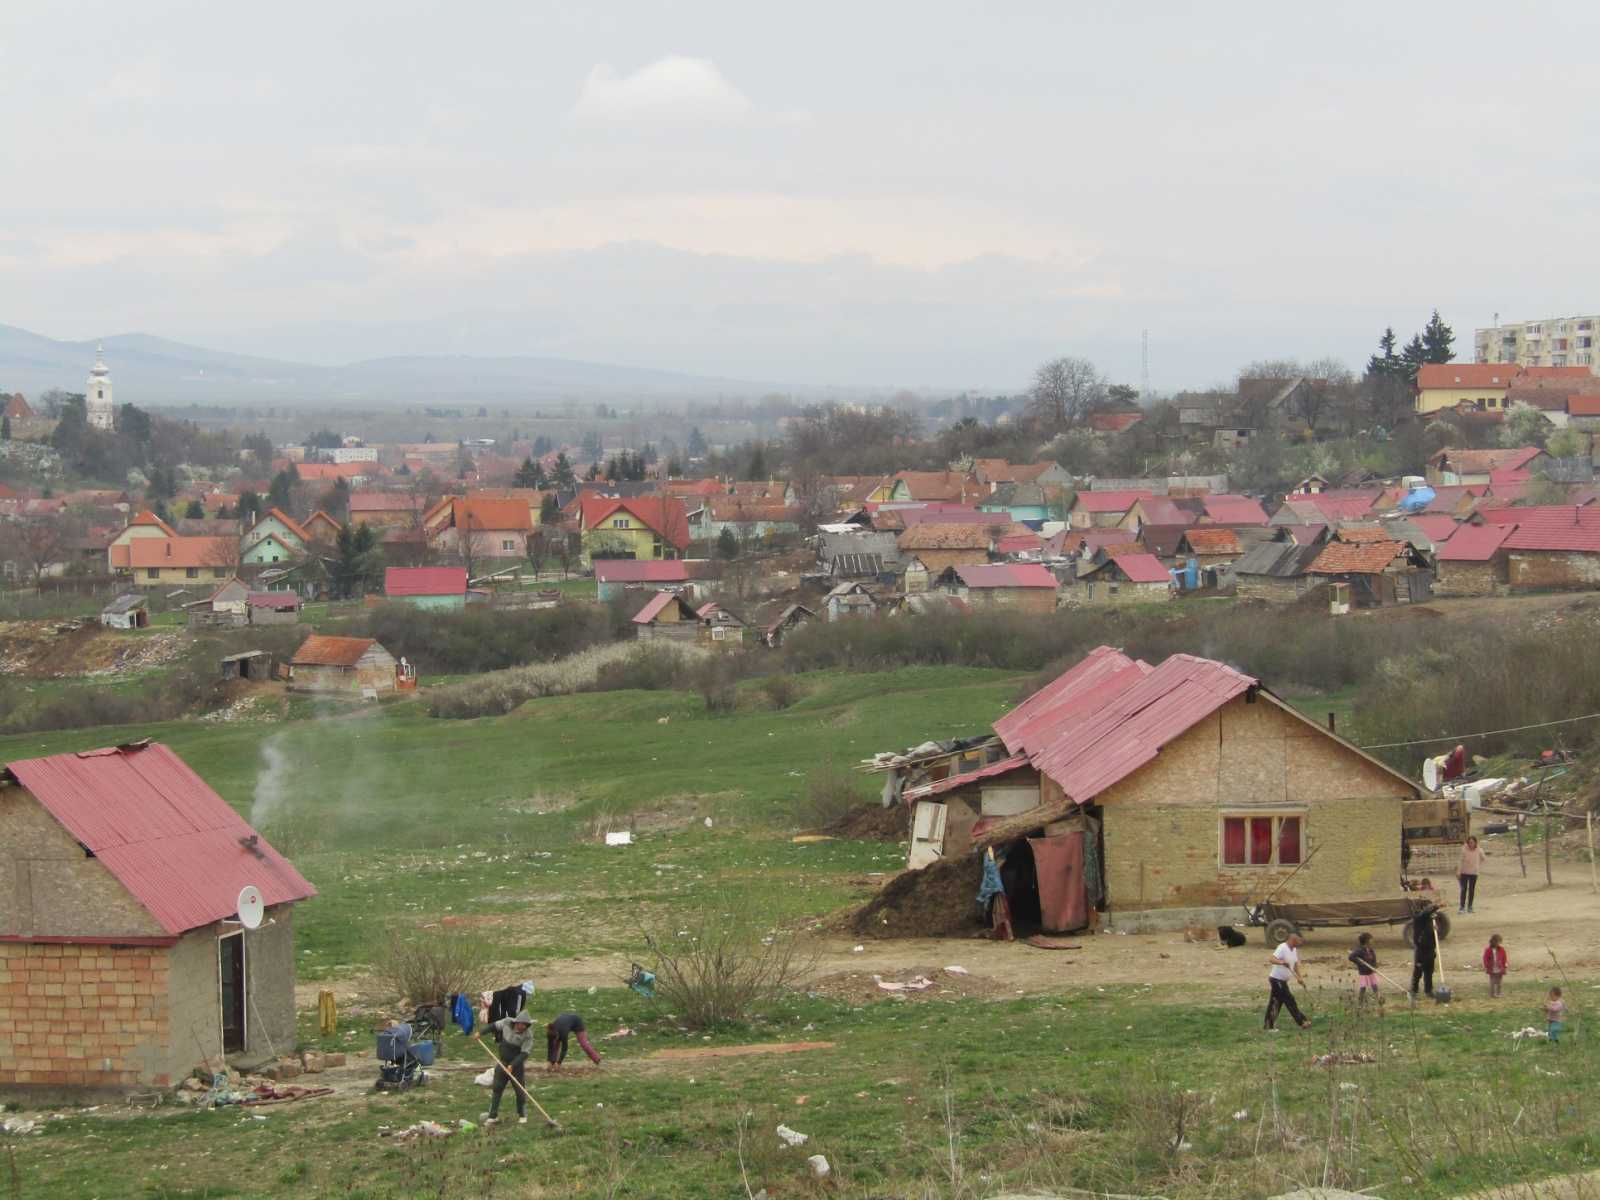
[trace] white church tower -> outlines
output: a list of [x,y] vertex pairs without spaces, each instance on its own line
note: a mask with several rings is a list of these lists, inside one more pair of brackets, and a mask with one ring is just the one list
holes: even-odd
[[112,385],[103,356],[103,346],[97,346],[96,360],[88,378],[86,392],[86,404],[87,422],[90,427],[111,433],[114,424],[112,390]]

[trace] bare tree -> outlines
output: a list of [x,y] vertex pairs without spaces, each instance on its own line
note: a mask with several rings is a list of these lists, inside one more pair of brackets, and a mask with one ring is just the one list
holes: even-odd
[[1085,359],[1067,356],[1051,360],[1038,368],[1030,393],[1029,411],[1046,430],[1059,432],[1077,425],[1094,406],[1104,401],[1107,393],[1106,383],[1092,363]]
[[13,526],[12,540],[20,560],[29,566],[35,585],[54,567],[65,564],[68,546],[69,530],[63,521],[47,517],[22,519]]

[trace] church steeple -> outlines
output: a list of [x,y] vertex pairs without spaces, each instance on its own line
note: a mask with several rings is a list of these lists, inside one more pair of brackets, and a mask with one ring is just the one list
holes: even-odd
[[87,422],[91,427],[107,432],[111,431],[114,425],[112,387],[109,370],[104,360],[103,344],[97,344],[96,359],[88,378],[85,397]]

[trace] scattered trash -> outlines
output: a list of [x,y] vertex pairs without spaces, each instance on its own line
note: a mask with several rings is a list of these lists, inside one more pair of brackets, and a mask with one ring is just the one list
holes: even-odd
[[966,975],[970,973],[966,968],[958,965],[945,966],[944,970],[946,973],[958,975]]
[[776,1130],[777,1135],[787,1147],[797,1147],[806,1143],[809,1139],[808,1135],[797,1132],[784,1125],[780,1124]]
[[1246,1121],[1249,1117],[1249,1113],[1247,1109],[1242,1109],[1234,1112],[1232,1117],[1236,1121]]
[[460,1132],[471,1132],[477,1128],[476,1123],[463,1118],[457,1121],[457,1127]]
[[448,1137],[453,1131],[449,1128],[432,1121],[423,1121],[412,1125],[398,1132],[390,1134],[380,1134],[380,1136],[390,1136],[397,1141],[405,1141],[416,1140],[424,1137],[439,1138]]
[[920,976],[910,982],[896,982],[883,980],[881,976],[874,975],[873,979],[879,989],[889,992],[921,992],[935,985],[933,981],[924,976]]
[[1325,1067],[1348,1065],[1358,1065],[1375,1063],[1376,1059],[1372,1054],[1365,1052],[1358,1053],[1330,1053],[1312,1057],[1310,1065]]
[[1511,1032],[1509,1035],[1515,1042],[1531,1038],[1547,1038],[1547,1031],[1528,1026]]
[[1341,1082],[1339,1086],[1341,1090],[1351,1091],[1358,1090],[1359,1085],[1352,1082]]
[[605,834],[605,845],[610,846],[624,846],[633,844],[633,836],[631,831],[610,831]]
[[832,1170],[825,1156],[818,1154],[808,1157],[807,1162],[813,1178],[820,1179],[827,1178]]
[[35,1120],[13,1117],[5,1120],[0,1127],[5,1133],[19,1136],[42,1133],[39,1122]]
[[713,828],[713,818],[707,816],[704,820],[704,824],[705,828],[709,829]]
[[852,953],[860,953],[864,952],[865,948],[863,944],[857,944],[852,949]]
[[599,1040],[610,1040],[630,1036],[634,1036],[635,1031],[626,1026],[619,1026],[616,1030],[611,1033],[601,1036]]
[[474,1077],[474,1083],[480,1086],[487,1087],[492,1087],[494,1080],[495,1068],[491,1067]]

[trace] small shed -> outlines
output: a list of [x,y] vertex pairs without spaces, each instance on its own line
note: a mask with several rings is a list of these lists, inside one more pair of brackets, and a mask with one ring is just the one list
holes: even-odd
[[298,594],[288,591],[267,591],[263,592],[250,592],[247,597],[247,611],[249,623],[255,625],[282,625],[299,623],[302,605]]
[[698,641],[721,648],[734,649],[742,647],[748,626],[745,621],[718,601],[708,601],[696,611],[700,624]]
[[[5,903],[0,905],[0,971],[9,982],[0,991],[0,1096],[35,1104],[90,1100],[174,1086],[206,1058],[229,1056],[258,1060],[295,1043],[293,905],[317,894],[311,884],[166,745],[140,743],[10,762],[0,768],[0,879],[6,880]],[[248,885],[260,891],[265,917],[253,928],[238,920],[240,892]]]
[[361,695],[369,691],[378,694],[392,693],[402,686],[401,680],[407,676],[401,665],[376,639],[322,635],[311,635],[299,648],[290,660],[289,671],[290,688],[295,691]]
[[638,640],[645,641],[662,639],[693,642],[700,636],[701,618],[682,596],[673,592],[657,592],[645,598],[632,620]]
[[225,581],[203,599],[184,604],[187,622],[190,627],[221,626],[233,626],[246,624],[249,620],[248,603],[250,592],[246,585],[236,577]]
[[811,609],[802,604],[780,600],[775,600],[760,606],[751,622],[761,643],[770,648],[778,648],[793,629],[816,619],[817,614]]
[[826,619],[831,622],[850,617],[873,616],[877,610],[877,600],[864,584],[858,581],[840,582],[828,592],[824,600]]
[[267,681],[271,676],[273,657],[269,651],[261,650],[252,650],[227,655],[220,658],[221,678],[225,681],[240,679],[255,681]]
[[1003,607],[1043,614],[1054,612],[1057,601],[1057,579],[1049,569],[1039,564],[1001,563],[951,567],[941,574],[937,582],[940,589],[964,599],[973,607]]
[[1254,546],[1232,565],[1231,574],[1236,586],[1238,598],[1285,604],[1298,601],[1322,581],[1307,574],[1307,569],[1322,551],[1322,543],[1315,541],[1302,545],[1291,540],[1261,542]]
[[1358,607],[1375,607],[1426,601],[1431,595],[1432,572],[1426,559],[1410,545],[1385,538],[1380,533],[1378,538],[1354,541],[1337,540],[1326,544],[1307,570],[1308,575],[1349,586],[1352,599]]
[[136,629],[148,627],[149,617],[147,597],[141,594],[124,594],[119,596],[104,608],[100,615],[100,622],[103,626],[120,629]]

